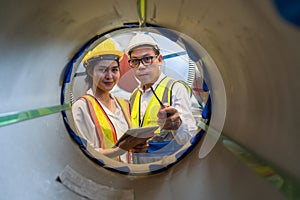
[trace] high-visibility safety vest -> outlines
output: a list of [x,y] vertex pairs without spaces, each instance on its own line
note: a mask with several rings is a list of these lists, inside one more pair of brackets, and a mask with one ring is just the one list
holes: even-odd
[[[87,94],[82,97],[81,98],[85,99],[89,109],[90,115],[95,125],[98,138],[100,142],[100,148],[104,149],[111,148],[114,146],[117,140],[117,136],[115,128],[108,116],[101,105],[97,100],[96,98],[88,94]],[[129,103],[125,100],[121,98],[116,98],[116,99],[119,104],[127,122],[129,129],[131,126],[131,121]]]
[[[141,119],[140,112],[141,91],[137,88],[133,91],[133,92],[130,98],[130,102],[131,112],[132,122],[134,127],[140,127],[153,126],[157,125],[157,121],[158,119],[157,114],[161,108],[160,104],[154,95],[152,95],[147,108],[144,115],[143,119]],[[168,77],[164,77],[160,82],[155,89],[155,93],[162,103],[168,103],[171,107],[172,103],[172,88],[174,84],[174,83],[179,82],[183,84],[187,89],[190,95],[192,94],[190,88],[187,84],[182,81],[175,80]],[[155,133],[159,134],[161,129],[157,129]]]

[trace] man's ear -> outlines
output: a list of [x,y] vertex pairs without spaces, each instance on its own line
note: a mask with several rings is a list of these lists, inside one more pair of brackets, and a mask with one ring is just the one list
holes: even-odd
[[162,54],[159,54],[158,58],[157,58],[160,64],[161,62],[162,64],[163,57],[162,59]]

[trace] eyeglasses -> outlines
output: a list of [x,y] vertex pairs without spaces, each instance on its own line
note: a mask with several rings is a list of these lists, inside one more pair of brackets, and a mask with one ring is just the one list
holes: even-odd
[[158,55],[153,55],[155,56],[146,56],[139,59],[132,59],[128,60],[128,62],[131,68],[137,68],[140,64],[141,61],[144,66],[148,66],[152,64],[153,63],[153,59],[158,57]]

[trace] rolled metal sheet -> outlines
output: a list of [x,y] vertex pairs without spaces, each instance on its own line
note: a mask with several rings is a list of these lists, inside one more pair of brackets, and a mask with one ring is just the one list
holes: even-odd
[[[300,181],[299,142],[299,81],[300,45],[299,28],[282,20],[272,1],[201,1],[197,0],[187,1],[169,1],[147,0],[147,22],[182,32],[200,43],[207,51],[217,66],[225,86],[226,96],[226,117],[222,133],[248,148],[267,161],[295,179]],[[135,199],[285,199],[284,195],[250,170],[232,154],[226,150],[220,141],[207,156],[200,160],[198,156],[202,142],[185,158],[168,170],[155,175],[140,177],[119,174],[108,170],[94,163],[84,155],[69,135],[61,113],[57,113],[0,127],[0,147],[2,154],[0,168],[1,199],[80,199],[83,198],[55,180],[67,165],[87,179],[120,191],[133,189]],[[0,113],[4,114],[54,106],[60,104],[61,81],[67,64],[87,41],[97,35],[122,27],[126,27],[126,23],[137,22],[136,2],[130,1],[41,1],[33,0],[2,1],[0,12],[0,60],[1,102]],[[109,195],[103,195],[102,199],[109,199]]]

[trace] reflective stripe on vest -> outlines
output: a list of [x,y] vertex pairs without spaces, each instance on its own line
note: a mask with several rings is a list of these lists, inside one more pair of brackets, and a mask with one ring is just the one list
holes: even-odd
[[[159,102],[158,101],[153,94],[141,122],[140,112],[141,96],[141,92],[138,88],[136,89],[135,89],[131,96],[130,100],[131,110],[131,115],[134,128],[135,127],[143,127],[157,125],[157,119],[158,121],[157,113],[159,112],[160,106]],[[166,77],[162,79],[155,89],[155,92],[158,97],[163,103],[168,103],[171,107],[172,103],[172,88],[175,82],[180,82],[185,85],[185,86],[188,90],[191,96],[191,90],[188,85],[187,86],[184,82],[178,81],[176,81],[170,78]],[[159,128],[156,132],[157,133],[161,132]]]
[[[84,95],[82,98],[86,100],[91,117],[95,125],[96,130],[98,138],[100,141],[100,148],[104,149],[111,148],[113,147],[117,140],[116,130],[111,121],[99,102],[98,102],[96,98],[90,95]],[[128,126],[131,127],[130,112],[130,108],[128,102],[126,102],[126,100],[120,98],[116,98],[116,99],[120,106],[127,122]]]

